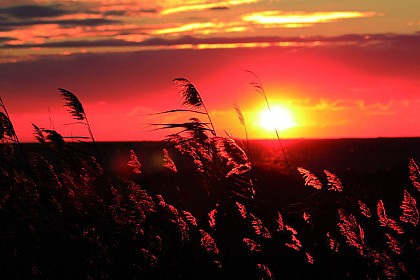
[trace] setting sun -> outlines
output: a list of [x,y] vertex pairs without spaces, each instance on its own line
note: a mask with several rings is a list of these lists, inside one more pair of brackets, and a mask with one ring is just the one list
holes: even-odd
[[282,131],[295,126],[296,125],[293,119],[292,115],[289,110],[283,107],[279,106],[274,106],[269,109],[265,109],[260,112],[259,119],[259,125],[263,128],[267,130],[272,131],[276,130]]

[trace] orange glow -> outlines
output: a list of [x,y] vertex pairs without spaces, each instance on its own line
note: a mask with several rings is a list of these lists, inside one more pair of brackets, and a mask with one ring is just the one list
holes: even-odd
[[118,39],[131,42],[140,42],[144,41],[147,37],[145,35],[139,34],[125,34],[123,35],[119,35],[115,36],[115,39]]
[[163,9],[161,12],[162,15],[166,15],[170,14],[183,12],[200,11],[207,10],[213,8],[222,7],[226,7],[244,4],[256,3],[260,0],[241,0],[219,1],[215,2],[191,0],[189,1],[164,1],[168,8]]
[[39,24],[35,25],[24,27],[9,31],[0,32],[0,36],[14,38],[14,40],[6,41],[10,45],[37,44],[42,44],[46,42],[54,40],[54,41],[79,38],[98,38],[108,36],[121,36],[119,39],[130,41],[138,41],[141,36],[144,38],[144,35],[117,35],[123,31],[130,31],[135,34],[137,26],[133,24],[119,25],[86,26],[85,27],[79,26],[63,28],[58,24]]
[[214,28],[218,25],[217,24],[210,22],[206,22],[208,23],[192,23],[178,26],[174,27],[164,28],[165,29],[155,30],[153,33],[157,35],[186,32],[189,31],[200,30],[210,28]]
[[291,113],[287,108],[277,105],[270,108],[270,110],[266,109],[262,110],[259,114],[259,123],[260,127],[266,130],[271,131],[277,130],[282,131],[286,130],[289,128],[296,126]]
[[8,44],[15,45],[19,45],[27,43],[36,43],[40,44],[44,43],[46,38],[52,34],[56,35],[57,30],[59,30],[59,24],[45,24],[43,25],[35,25],[28,27],[22,27],[22,28],[9,31],[0,32],[0,36],[14,38],[14,40],[8,41]]
[[103,17],[103,16],[99,14],[85,13],[80,13],[76,14],[70,14],[58,16],[54,17],[55,20],[76,20],[93,19],[99,19]]
[[295,12],[267,11],[262,12],[258,12],[245,15],[242,17],[243,21],[255,23],[264,25],[265,28],[270,26],[275,27],[279,26],[290,27],[296,27],[309,26],[317,23],[334,22],[339,21],[345,19],[367,17],[371,17],[377,14],[374,12],[338,11],[332,12],[303,12],[299,11]]
[[272,46],[272,44],[262,42],[264,43],[235,43],[227,44],[229,43],[221,44],[199,44],[197,45],[197,49],[222,49],[222,48],[226,49],[245,48],[267,47]]
[[235,22],[228,23],[220,22],[196,22],[192,23],[154,30],[151,34],[158,35],[163,35],[170,34],[172,35],[182,33],[187,33],[202,34],[206,35],[211,34],[221,33],[242,32],[247,30],[247,26],[240,26],[241,23]]

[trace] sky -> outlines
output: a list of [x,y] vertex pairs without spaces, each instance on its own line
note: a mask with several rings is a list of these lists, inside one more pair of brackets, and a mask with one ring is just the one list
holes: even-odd
[[185,0],[181,1],[107,0],[21,0],[1,0],[0,6],[0,93],[21,142],[34,141],[32,123],[47,129],[54,129],[65,136],[88,136],[84,125],[73,124],[57,88],[64,88],[74,93],[83,104],[95,137],[99,141],[127,141],[160,140],[174,131],[158,130],[151,124],[186,121],[192,114],[153,114],[162,111],[181,108],[183,103],[172,80],[179,77],[187,78],[199,91],[219,134],[228,133],[235,137],[244,137],[244,129],[237,118],[233,104],[236,102],[242,111],[250,138],[275,138],[275,132],[266,129],[261,119],[266,107],[264,97],[250,85],[257,79],[247,71],[254,72],[262,85],[271,108],[281,107],[289,112],[293,126],[279,132],[282,138],[406,137],[420,136],[420,51],[420,0],[356,0],[352,1],[268,0]]

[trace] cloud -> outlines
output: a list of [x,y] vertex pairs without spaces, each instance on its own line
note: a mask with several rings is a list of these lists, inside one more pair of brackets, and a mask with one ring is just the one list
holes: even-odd
[[260,0],[242,0],[240,1],[236,0],[214,1],[209,1],[185,0],[187,1],[182,1],[184,5],[180,5],[180,3],[173,3],[173,1],[163,1],[163,7],[161,11],[161,15],[167,15],[176,13],[201,11],[215,9],[219,11],[221,7],[226,8],[233,6],[235,6],[260,2]]
[[[31,44],[17,45],[13,48],[42,48],[40,47],[47,48],[69,48],[92,47],[110,47],[133,46],[138,46],[138,43],[124,40],[112,39],[107,39],[105,40],[94,40],[96,41],[88,40],[78,40],[68,41],[52,42],[40,44]],[[0,40],[1,43],[1,37]]]
[[[143,33],[139,30],[131,30],[134,32],[125,34],[125,29],[129,28],[122,26],[119,28],[111,29],[117,32],[114,36],[114,38],[107,39],[87,40],[65,40],[53,42],[45,42],[38,44],[30,44],[12,45],[0,46],[0,48],[34,48],[41,47],[45,48],[54,47],[104,47],[127,46],[163,46],[174,47],[180,45],[187,46],[185,45],[198,46],[207,46],[208,48],[212,48],[212,44],[215,48],[229,48],[228,45],[240,47],[245,44],[262,43],[274,43],[271,45],[275,47],[275,43],[290,43],[294,42],[303,47],[303,43],[310,43],[314,41],[338,41],[338,39],[330,38],[321,38],[279,37],[241,37],[237,38],[221,37],[208,37],[200,38],[192,36],[184,36],[173,39],[168,39],[156,37],[150,37],[147,33]],[[130,40],[126,38],[132,35],[140,36],[144,40]],[[0,42],[6,42],[13,39],[12,37],[0,37]],[[55,34],[53,31],[49,30],[50,34]],[[101,35],[99,32],[95,35]],[[29,31],[33,32],[33,30],[27,30]]]
[[40,25],[57,24],[64,27],[67,26],[95,26],[99,25],[119,23],[121,21],[107,19],[103,18],[88,18],[87,19],[83,19],[55,20],[42,20],[30,21],[12,22],[8,21],[4,22],[0,22],[0,25],[7,27],[14,27],[27,26]]
[[[388,76],[414,77],[420,75],[420,68],[413,61],[420,59],[420,34],[372,34],[348,35],[332,37],[221,37],[206,37],[184,36],[173,39],[166,39],[162,37],[154,37],[135,25],[100,25],[87,28],[73,27],[61,28],[57,25],[44,25],[28,26],[22,29],[1,33],[0,49],[8,50],[7,61],[3,55],[0,63],[25,59],[29,57],[33,58],[69,52],[98,52],[109,52],[176,49],[240,49],[267,48],[267,53],[278,52],[279,54],[290,51],[296,52],[303,61],[306,56],[316,57],[321,64],[331,60],[339,61],[349,69],[353,68],[368,75],[375,73]],[[346,92],[354,90],[363,91],[365,86],[356,84],[346,84]],[[390,81],[384,85],[383,95],[390,94],[397,89],[391,88],[394,82]],[[308,79],[317,79],[321,73],[314,72]],[[410,91],[409,87],[401,90]],[[337,88],[339,83],[344,81],[337,81]],[[364,92],[355,92],[356,95]],[[288,75],[287,71],[284,75]]]
[[0,37],[0,44],[4,42],[6,42],[14,39],[10,37]]
[[224,6],[218,6],[214,7],[211,7],[210,10],[228,10],[231,8]]
[[36,18],[55,17],[63,15],[68,13],[67,11],[57,8],[49,6],[29,5],[23,5],[21,6],[15,6],[0,8],[0,15],[6,15],[12,17],[21,19]]
[[374,12],[343,11],[316,12],[288,11],[290,12],[280,11],[265,11],[261,12],[258,12],[242,15],[242,21],[261,25],[264,27],[272,27],[276,28],[281,27],[291,28],[298,27],[304,27],[311,26],[317,23],[324,23],[341,21],[341,20],[376,16],[378,14]]
[[105,11],[102,13],[106,16],[123,16],[127,14],[127,11],[123,10],[114,10],[110,11]]
[[143,13],[147,13],[154,14],[158,13],[158,10],[155,8],[150,8],[148,9],[142,8],[138,10],[140,11],[138,12]]
[[317,100],[304,99],[300,100],[299,99],[291,101],[292,106],[296,108],[300,108],[305,110],[318,111],[333,113],[339,113],[352,112],[356,114],[367,115],[394,115],[397,107],[401,106],[402,102],[397,100],[379,101],[374,101],[363,99],[339,99],[325,98],[321,98]]
[[187,34],[200,35],[204,35],[217,34],[239,32],[246,31],[247,27],[242,25],[240,22],[234,22],[212,21],[206,22],[193,22],[185,24],[177,24],[162,28],[157,28],[151,31],[151,35],[183,35]]

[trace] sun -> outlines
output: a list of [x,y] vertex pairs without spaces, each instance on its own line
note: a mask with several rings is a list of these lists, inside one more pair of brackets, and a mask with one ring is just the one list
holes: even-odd
[[264,129],[270,131],[278,130],[279,131],[283,131],[295,126],[296,126],[291,113],[287,108],[278,105],[274,105],[270,109],[264,109],[260,112],[259,117],[259,125]]

